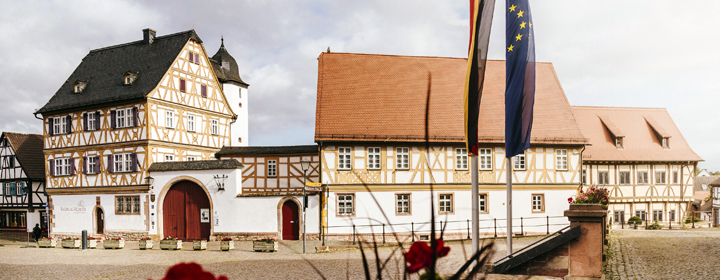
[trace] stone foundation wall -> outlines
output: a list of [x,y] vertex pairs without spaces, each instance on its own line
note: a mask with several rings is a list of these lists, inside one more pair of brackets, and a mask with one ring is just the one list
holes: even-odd
[[120,238],[120,237],[128,241],[137,241],[141,239],[146,237],[150,237],[149,233],[148,232],[138,231],[111,231],[107,230],[105,234],[106,239],[111,239]]
[[542,254],[531,260],[506,272],[506,274],[527,275],[537,275],[555,277],[559,277],[561,278],[568,275],[569,267],[569,257],[568,246],[566,243],[554,249]]

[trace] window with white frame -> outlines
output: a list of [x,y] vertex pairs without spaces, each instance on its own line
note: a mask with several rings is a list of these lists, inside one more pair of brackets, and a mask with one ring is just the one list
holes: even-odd
[[557,149],[556,152],[556,169],[559,170],[568,170],[568,160],[567,149]]
[[196,157],[194,156],[187,156],[187,161],[196,161]]
[[55,171],[54,175],[57,176],[61,176],[70,175],[70,165],[71,165],[70,161],[74,159],[71,158],[63,158],[59,159],[55,159]]
[[636,210],[635,212],[635,216],[639,217],[641,220],[645,221],[647,217],[646,215],[647,215],[645,210]]
[[187,117],[187,130],[190,132],[195,132],[195,116],[190,114]]
[[337,210],[338,216],[349,216],[354,214],[354,194],[338,194],[337,197],[338,204],[337,206]]
[[453,211],[453,194],[439,194],[438,199],[438,205],[439,213],[452,213]]
[[412,196],[408,193],[404,194],[396,194],[396,214],[410,214],[410,196]]
[[86,162],[87,169],[87,173],[90,174],[94,174],[99,173],[99,170],[97,170],[97,163],[99,159],[97,156],[91,156],[87,157],[87,164]]
[[67,122],[67,116],[62,116],[60,117],[56,117],[52,118],[53,120],[53,134],[64,134],[68,132],[67,128],[69,124]]
[[396,169],[409,169],[409,148],[396,148]]
[[479,166],[479,170],[492,170],[492,150],[488,148],[483,148],[478,150],[479,156],[478,154]]
[[468,156],[467,149],[465,148],[458,148],[455,150],[456,154],[456,170],[467,170],[468,168]]
[[96,126],[97,116],[97,112],[88,112],[87,115],[87,125],[86,130],[95,130]]
[[620,171],[619,174],[619,184],[626,185],[631,184],[630,175],[631,174],[630,171]]
[[132,170],[132,153],[120,153],[118,154],[114,154],[113,157],[113,161],[114,167],[113,172],[131,172]]
[[140,196],[116,196],[116,214],[140,214]]
[[666,172],[664,171],[656,171],[655,174],[655,183],[658,184],[665,184],[666,180]]
[[609,172],[607,171],[599,171],[598,174],[598,184],[601,185],[605,185],[609,184]]
[[653,221],[662,221],[663,219],[663,211],[661,210],[653,210]]
[[614,213],[614,218],[613,222],[616,223],[624,223],[625,218],[624,217],[624,211],[622,210],[615,210]]
[[513,157],[514,161],[514,170],[525,170],[526,168],[526,157],[525,152],[522,153],[517,155]]
[[341,147],[338,151],[338,169],[341,170],[349,170],[352,168],[351,159],[351,148],[345,147]]
[[12,187],[10,183],[9,182],[5,182],[4,185],[5,190],[4,193],[5,196],[9,196],[12,195]]
[[583,184],[587,184],[587,170],[583,169],[582,172],[582,182]]
[[646,171],[638,171],[637,182],[639,184],[647,184],[649,183],[648,176],[648,172]]
[[544,212],[544,194],[532,194],[532,212]]
[[267,163],[267,171],[268,177],[277,177],[277,160],[268,160]]
[[484,213],[488,213],[488,194],[484,193],[485,194],[479,194],[478,198],[479,198],[478,206],[479,212]]
[[166,128],[174,128],[173,121],[174,123],[174,112],[169,110],[166,111],[166,117],[165,115],[166,120],[165,122]]
[[367,163],[368,169],[379,169],[381,168],[380,159],[381,155],[380,150],[380,148],[376,147],[370,147],[372,148],[368,148],[368,152]]
[[129,107],[131,108],[120,109],[116,110],[116,128],[120,128],[133,127],[134,125],[134,120],[133,107]]
[[218,135],[218,120],[216,119],[211,119],[211,134],[214,135]]
[[175,160],[175,158],[173,154],[165,154],[164,159],[165,162],[174,162]]
[[674,222],[675,220],[676,214],[675,210],[670,210],[669,213],[669,221]]

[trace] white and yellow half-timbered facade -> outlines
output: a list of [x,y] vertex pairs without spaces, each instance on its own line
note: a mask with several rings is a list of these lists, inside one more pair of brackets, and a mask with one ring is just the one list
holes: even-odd
[[[464,144],[462,94],[467,60],[459,58],[418,57],[338,53],[322,53],[319,58],[319,72],[315,140],[320,147],[320,181],[330,189],[323,201],[329,211],[323,216],[322,226],[329,238],[353,232],[351,225],[395,225],[392,231],[402,234],[428,232],[431,215],[444,222],[446,234],[467,235],[471,213],[469,157]],[[567,208],[567,198],[576,194],[581,182],[582,155],[586,140],[576,122],[551,64],[538,62],[534,126],[531,147],[522,155],[513,158],[513,184],[514,218],[524,217],[523,232],[546,232],[548,217],[561,217]],[[503,226],[506,215],[506,161],[504,147],[504,61],[488,61],[480,110],[479,129],[480,140],[479,163],[481,231],[492,234],[494,218]],[[361,233],[380,232],[381,227],[355,227]],[[550,230],[559,228],[562,219],[550,220]]]
[[665,108],[634,108],[573,106],[573,111],[585,135],[591,140],[583,155],[582,179],[585,187],[606,187],[610,193],[609,215],[615,224],[626,223],[630,217],[637,216],[650,223],[657,222],[667,225],[671,223],[680,226],[684,217],[689,215],[688,211],[694,200],[694,179],[698,162],[702,160],[689,146]]

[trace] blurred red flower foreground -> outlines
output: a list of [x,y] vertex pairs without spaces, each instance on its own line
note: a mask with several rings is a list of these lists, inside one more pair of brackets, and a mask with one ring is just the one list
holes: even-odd
[[[431,267],[433,254],[431,246],[428,242],[418,241],[413,243],[409,250],[405,254],[405,258],[408,263],[408,272],[412,273],[417,272],[424,267],[427,270]],[[443,257],[447,255],[450,251],[450,247],[444,246],[443,240],[436,240],[437,244],[437,257]]]
[[166,275],[162,280],[227,280],[229,279],[225,276],[220,276],[216,278],[214,274],[210,272],[203,270],[202,266],[198,264],[193,262],[194,263],[179,263],[169,268]]

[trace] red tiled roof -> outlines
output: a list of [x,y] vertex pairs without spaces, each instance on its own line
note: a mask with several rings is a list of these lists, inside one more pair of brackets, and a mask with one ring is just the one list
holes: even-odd
[[32,179],[41,180],[45,180],[45,167],[43,151],[43,136],[35,134],[25,134],[9,132],[3,132],[4,136],[8,139],[9,143],[15,154],[18,161],[25,172],[28,178]]
[[[572,106],[573,111],[584,135],[588,137],[591,145],[586,147],[582,157],[586,161],[638,161],[653,162],[676,161],[703,161],[700,157],[691,149],[665,108],[633,108],[611,107],[594,107]],[[603,120],[608,120],[614,124],[615,128],[624,133],[623,149],[616,148],[614,141],[607,127],[603,125]],[[669,137],[668,149],[664,149],[656,134],[662,137]]]
[[[319,58],[315,141],[394,141],[417,142],[424,141],[425,129],[425,112],[428,88],[428,78],[431,76],[429,116],[429,140],[435,142],[464,142],[463,96],[467,58],[421,57],[339,53],[322,53]],[[533,129],[531,142],[537,144],[583,144],[587,142],[573,116],[568,102],[551,63],[537,63],[536,94]],[[479,143],[504,143],[504,111],[505,61],[488,61],[486,79],[481,104],[479,120]]]

